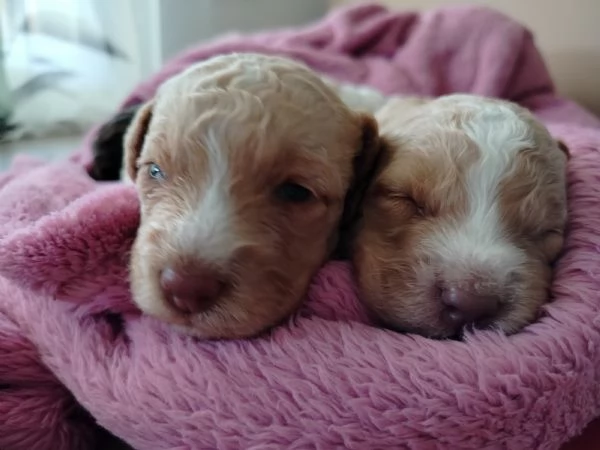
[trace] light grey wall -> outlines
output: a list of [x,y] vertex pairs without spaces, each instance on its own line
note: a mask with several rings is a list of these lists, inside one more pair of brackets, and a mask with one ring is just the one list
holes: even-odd
[[221,34],[234,31],[247,32],[281,27],[301,25],[316,20],[325,14],[329,5],[328,0],[159,0],[159,6],[161,45],[161,55],[163,60],[172,56],[183,49],[199,42],[211,39]]

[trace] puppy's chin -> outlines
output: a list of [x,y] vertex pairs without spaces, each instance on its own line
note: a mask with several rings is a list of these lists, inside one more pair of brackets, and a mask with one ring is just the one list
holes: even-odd
[[[371,306],[369,310],[371,317],[376,324],[397,332],[417,334],[432,339],[461,339],[465,332],[470,332],[478,330],[496,330],[508,335],[516,333],[535,320],[540,315],[537,307],[524,311],[520,308],[516,308],[509,302],[503,307],[497,317],[477,324],[468,324],[460,328],[453,327],[444,322],[442,317],[443,313],[436,300],[430,296],[424,294],[407,300],[407,297],[387,298],[374,300],[373,295],[367,302],[371,304],[376,303],[381,306],[375,308]],[[385,303],[394,304],[393,308],[380,305]],[[545,303],[540,298],[539,303]],[[413,305],[419,305],[418,309]]]
[[[206,340],[223,339],[243,339],[259,337],[280,323],[296,309],[297,304],[295,303],[285,310],[276,310],[270,311],[245,300],[254,294],[250,291],[244,295],[235,292],[229,296],[219,299],[213,308],[203,313],[190,316],[184,326],[178,325],[180,331]],[[262,296],[257,291],[255,295],[264,300],[267,305],[275,305],[277,298]]]
[[[232,291],[219,297],[210,308],[202,312],[187,314],[179,313],[169,307],[158,286],[154,286],[155,278],[138,278],[132,285],[132,293],[134,301],[143,312],[172,325],[180,332],[206,340],[221,339],[237,339],[254,337],[268,330],[279,323],[292,312],[297,306],[296,302],[291,303],[288,308],[282,310],[281,305],[270,310],[267,305],[277,305],[277,297],[261,292],[246,292]],[[258,298],[264,301],[264,306],[245,299]]]
[[372,278],[365,276],[366,268],[359,265],[357,271],[360,296],[374,323],[385,328],[398,332],[415,334],[434,339],[462,339],[464,334],[480,330],[493,330],[509,335],[519,332],[526,326],[538,319],[542,311],[541,307],[549,300],[548,291],[550,287],[551,267],[533,260],[524,266],[524,274],[518,282],[509,286],[505,285],[498,287],[507,294],[502,296],[497,311],[491,316],[474,323],[468,323],[463,326],[457,325],[448,320],[447,311],[436,292],[434,274],[440,271],[428,266],[424,267],[423,274],[413,267],[411,271],[389,272],[379,278]]
[[372,320],[376,325],[396,332],[403,333],[417,334],[432,339],[444,339],[459,338],[462,331],[450,326],[442,320],[442,309],[436,304],[436,300],[430,295],[413,293],[409,296],[385,296],[371,293],[369,296],[363,295],[364,302]]
[[151,246],[145,241],[134,245],[130,262],[130,286],[133,300],[143,312],[173,326],[177,331],[207,340],[222,339],[236,339],[256,337],[280,323],[294,311],[300,304],[310,279],[310,274],[292,273],[282,267],[270,267],[268,263],[238,266],[230,283],[208,308],[200,312],[184,313],[171,306],[164,296],[159,284],[161,263],[153,258],[160,254],[157,248]]

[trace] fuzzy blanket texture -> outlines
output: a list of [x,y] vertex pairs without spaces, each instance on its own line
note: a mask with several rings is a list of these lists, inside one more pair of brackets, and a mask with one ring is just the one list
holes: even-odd
[[371,327],[358,302],[349,267],[343,262],[330,262],[314,279],[304,307],[287,323],[258,339],[226,342],[203,342],[178,334],[162,323],[139,314],[131,302],[127,285],[127,254],[139,221],[137,196],[130,186],[94,183],[85,172],[91,155],[87,143],[69,162],[46,164],[25,158],[17,158],[10,172],[0,176],[0,448],[5,450],[94,449],[99,424],[137,449],[392,449],[557,449],[600,412],[600,225],[600,122],[577,106],[557,96],[542,59],[527,29],[497,12],[475,7],[440,9],[420,14],[391,12],[377,5],[362,5],[338,11],[310,27],[249,36],[231,36],[184,53],[136,90],[123,105],[150,98],[160,82],[197,60],[225,52],[248,51],[288,55],[338,79],[369,84],[386,92],[437,95],[460,91],[511,99],[531,108],[573,152],[569,167],[570,222],[565,254],[557,266],[552,301],[541,320],[510,338],[491,331],[474,332],[463,341],[435,341]]

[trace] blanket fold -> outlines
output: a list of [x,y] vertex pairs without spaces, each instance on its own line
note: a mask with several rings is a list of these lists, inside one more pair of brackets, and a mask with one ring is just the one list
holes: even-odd
[[492,331],[477,331],[461,342],[433,341],[417,336],[399,334],[373,327],[360,306],[347,262],[331,262],[313,280],[303,308],[284,324],[259,338],[244,341],[199,342],[139,313],[130,300],[127,282],[127,258],[139,219],[137,196],[129,185],[94,183],[85,172],[91,156],[88,138],[71,160],[48,165],[25,158],[17,160],[9,172],[0,176],[0,448],[9,450],[94,449],[99,424],[137,449],[423,448],[432,449],[535,448],[556,449],[585,426],[600,410],[600,293],[600,144],[600,121],[574,104],[558,97],[531,34],[517,23],[490,9],[474,7],[444,8],[420,14],[392,12],[376,5],[362,5],[337,11],[309,27],[244,36],[230,36],[183,53],[142,84],[124,102],[122,107],[149,99],[161,82],[194,62],[224,52],[257,52],[286,55],[302,60],[317,70],[346,81],[367,83],[388,93],[437,95],[459,91],[512,99],[530,108],[570,147],[569,180],[570,221],[565,254],[557,266],[552,301],[545,309],[544,317],[516,336],[506,337]]

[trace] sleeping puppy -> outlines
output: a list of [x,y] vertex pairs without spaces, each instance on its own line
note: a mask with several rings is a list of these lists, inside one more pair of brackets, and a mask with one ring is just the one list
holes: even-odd
[[386,157],[366,195],[362,218],[356,229],[353,244],[353,260],[362,300],[375,317],[390,328],[437,338],[457,337],[467,327],[492,327],[512,334],[536,318],[542,305],[548,300],[554,262],[561,252],[567,215],[565,175],[566,147],[552,139],[548,131],[526,110],[512,103],[468,95],[451,95],[435,99],[410,98],[390,100],[376,115],[382,136],[387,142]]
[[[312,276],[334,250],[339,230],[352,208],[352,188],[370,170],[378,150],[378,128],[372,115],[355,113],[314,73],[302,65],[283,58],[251,54],[223,55],[194,65],[161,85],[152,101],[137,108],[130,123],[118,119],[106,125],[96,144],[97,156],[111,157],[105,144],[119,142],[114,137],[126,129],[124,167],[140,196],[141,222],[132,251],[130,266],[131,289],[134,301],[145,312],[172,323],[204,339],[251,337],[283,320],[299,306]],[[99,167],[99,171],[114,177],[116,172]]]

